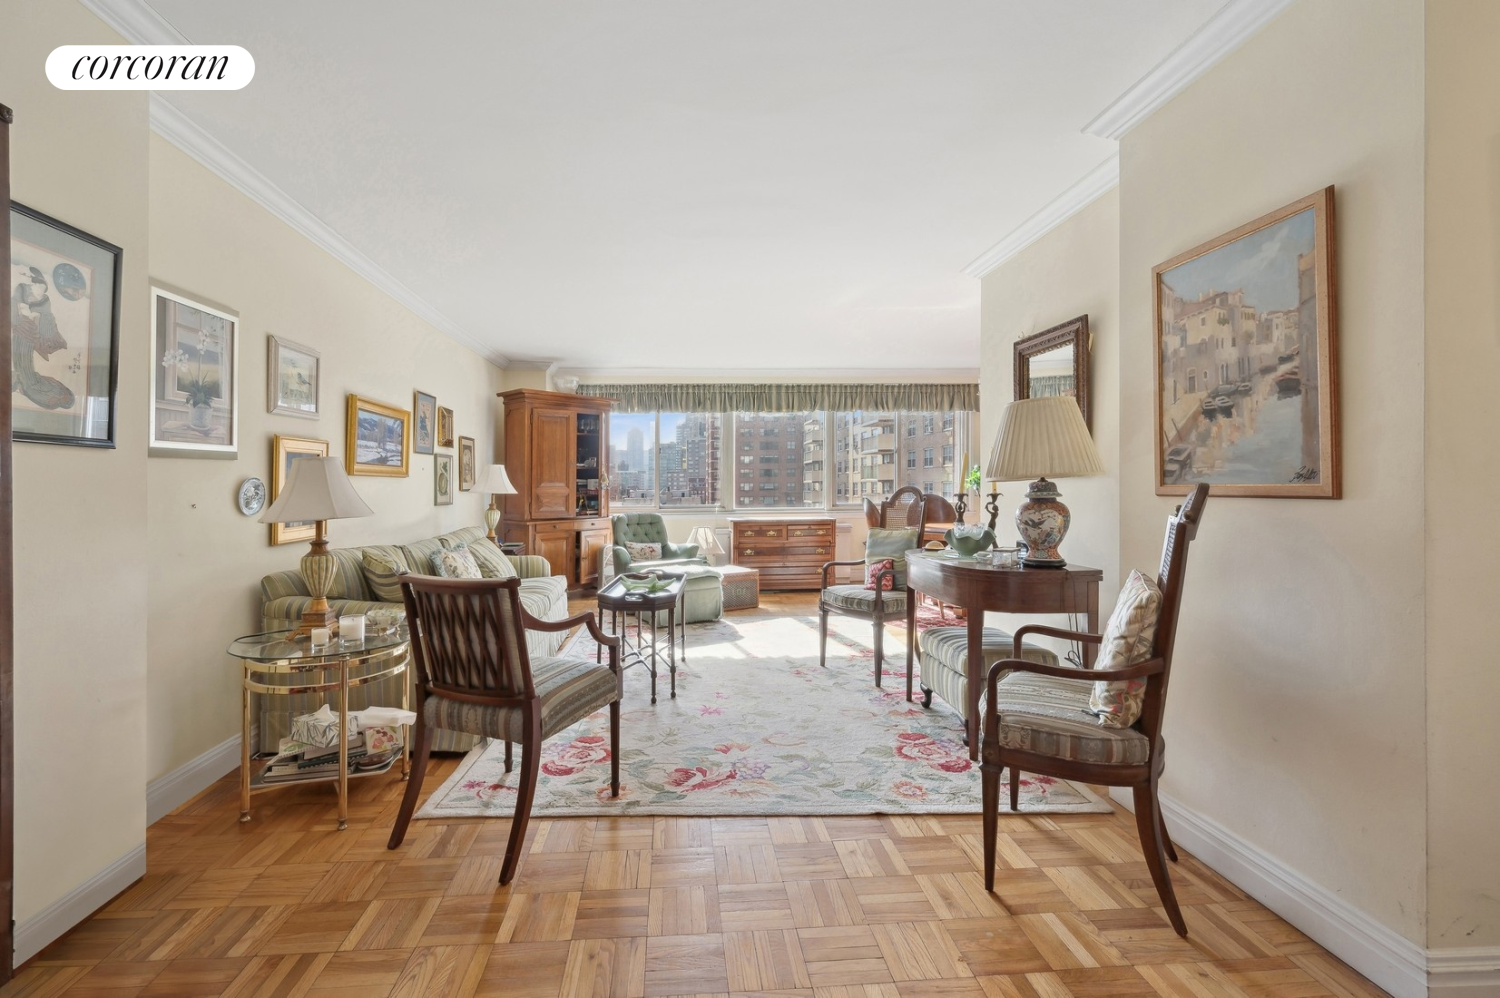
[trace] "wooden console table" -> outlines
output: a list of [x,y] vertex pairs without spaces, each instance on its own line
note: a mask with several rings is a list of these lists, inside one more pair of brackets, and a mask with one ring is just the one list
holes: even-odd
[[[982,643],[984,611],[1038,614],[1086,613],[1086,631],[1099,632],[1099,585],[1102,580],[1102,570],[1073,565],[1062,568],[995,568],[985,560],[969,560],[921,551],[907,553],[908,571],[907,628],[908,637],[907,668],[909,678],[915,666],[917,592],[967,610],[968,653],[967,660],[968,696],[964,711],[971,759],[978,759],[980,726],[979,703],[985,679]],[[1084,645],[1084,667],[1092,668],[1096,650],[1095,645]]]

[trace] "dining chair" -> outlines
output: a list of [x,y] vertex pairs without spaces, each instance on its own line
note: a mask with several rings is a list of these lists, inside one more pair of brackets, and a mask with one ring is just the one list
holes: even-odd
[[[1162,727],[1189,545],[1195,538],[1210,488],[1201,482],[1169,518],[1156,581],[1132,571],[1102,636],[1041,625],[1025,625],[1014,632],[1014,657],[996,662],[988,672],[981,759],[985,881],[987,891],[994,888],[999,783],[1002,769],[1009,768],[1010,809],[1017,811],[1022,771],[1090,784],[1129,787],[1133,790],[1137,828],[1151,877],[1174,930],[1182,937],[1188,934],[1165,863],[1178,859],[1166,831],[1158,797],[1158,781],[1166,763]],[[1022,639],[1032,634],[1102,645],[1094,669],[1084,670],[1022,660]]]
[[[592,611],[554,622],[540,620],[527,613],[519,600],[519,578],[463,580],[405,575],[401,583],[416,670],[415,762],[387,847],[400,847],[417,802],[430,755],[433,729],[457,731],[506,741],[506,771],[510,770],[510,744],[521,745],[521,765],[515,811],[498,883],[509,884],[518,866],[537,783],[543,740],[609,705],[611,796],[619,794],[619,717],[622,692],[618,638],[602,632]],[[562,631],[583,625],[600,647],[608,650],[607,665],[581,657],[562,656],[531,659],[525,640],[524,630]]]

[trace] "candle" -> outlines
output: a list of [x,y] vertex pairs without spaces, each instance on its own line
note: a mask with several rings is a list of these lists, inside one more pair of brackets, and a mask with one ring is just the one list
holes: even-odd
[[959,469],[959,485],[961,490],[966,489],[966,484],[969,466],[968,459],[968,453],[966,450],[963,454],[962,462]]
[[358,643],[364,641],[365,619],[364,614],[346,615],[339,618],[340,637],[347,642]]
[[326,627],[316,627],[311,629],[310,634],[310,639],[313,646],[327,645],[331,640],[330,629]]

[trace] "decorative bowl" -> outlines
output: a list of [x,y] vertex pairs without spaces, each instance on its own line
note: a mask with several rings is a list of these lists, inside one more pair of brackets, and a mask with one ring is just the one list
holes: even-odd
[[633,592],[650,593],[659,592],[667,588],[670,584],[667,580],[650,573],[625,573],[620,576],[626,589]]
[[368,611],[365,615],[367,633],[374,635],[387,635],[395,632],[405,620],[405,609],[389,608],[391,609],[379,609]]
[[966,526],[957,528],[950,528],[944,535],[948,545],[962,557],[969,558],[993,546],[995,539],[991,529],[974,526]]

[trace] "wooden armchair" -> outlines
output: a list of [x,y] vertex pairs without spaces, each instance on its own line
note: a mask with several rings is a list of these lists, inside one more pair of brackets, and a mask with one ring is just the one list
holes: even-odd
[[[865,559],[828,561],[822,568],[822,589],[819,600],[820,666],[826,666],[828,615],[835,612],[872,621],[874,630],[873,639],[876,686],[881,686],[885,621],[904,619],[907,599],[904,569],[890,569],[879,573],[874,590],[865,588],[863,577],[858,585],[834,584],[832,574],[834,568],[866,565]],[[909,485],[899,489],[879,505],[865,499],[866,522],[874,529],[910,529],[917,532],[912,547],[918,547],[925,518],[925,503],[921,490]]]
[[[1164,744],[1161,731],[1189,545],[1195,535],[1210,489],[1201,483],[1169,519],[1157,583],[1160,592],[1149,656],[1122,668],[1082,670],[1022,660],[1022,639],[1031,633],[1096,644],[1104,642],[1103,636],[1038,625],[1021,626],[1014,635],[1014,658],[998,661],[989,671],[981,755],[985,880],[987,890],[993,890],[1000,774],[1009,767],[1011,811],[1017,811],[1021,771],[1088,783],[1133,788],[1138,833],[1152,879],[1176,933],[1188,935],[1166,866],[1167,857],[1177,859],[1166,832],[1158,799],[1158,781],[1164,766]],[[1128,727],[1110,727],[1094,722],[1090,697],[1096,681],[1114,682],[1139,679],[1146,681],[1139,717]],[[1125,591],[1105,633],[1118,637],[1117,623],[1130,594]]]
[[[416,669],[417,691],[414,767],[387,847],[395,850],[401,843],[416,805],[429,758],[434,727],[505,740],[506,768],[510,770],[510,744],[520,743],[522,754],[517,803],[498,883],[508,885],[517,870],[536,787],[543,740],[608,704],[610,711],[611,795],[619,796],[619,717],[622,692],[618,638],[603,633],[591,612],[557,622],[531,618],[519,601],[519,579],[458,580],[409,575],[401,582]],[[562,631],[582,624],[608,654],[608,665],[573,657],[530,658],[523,630]]]

